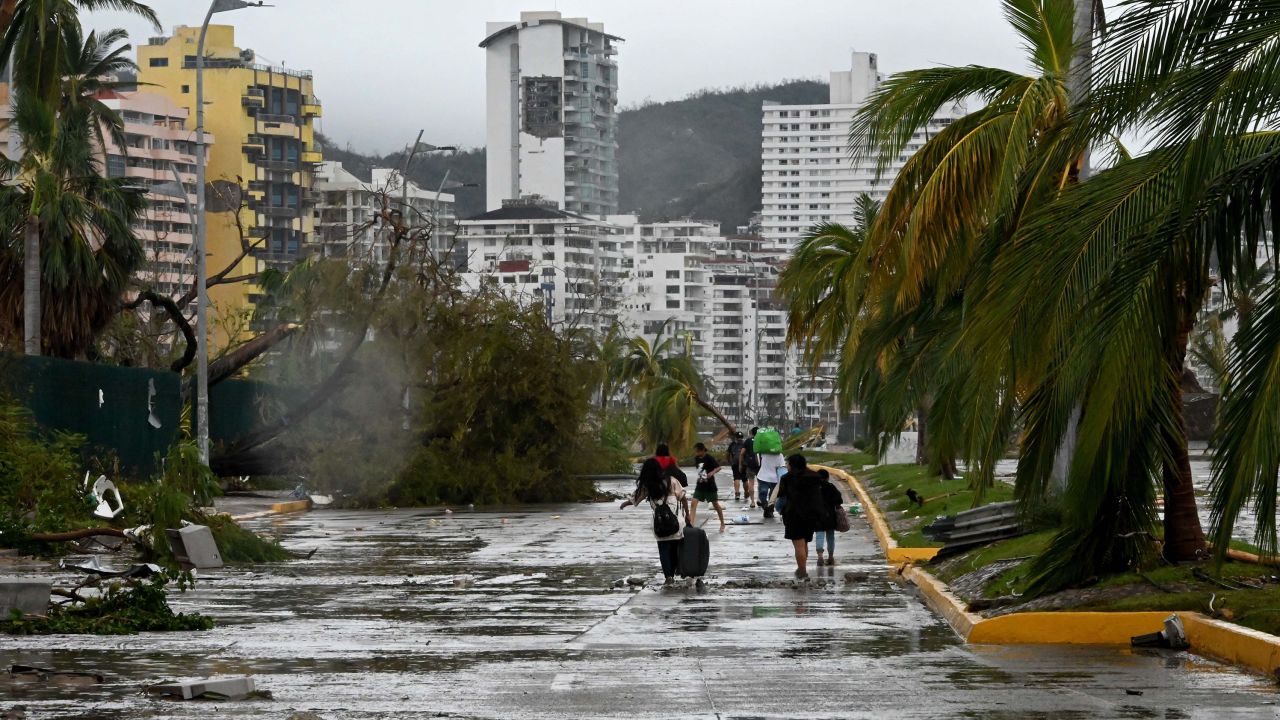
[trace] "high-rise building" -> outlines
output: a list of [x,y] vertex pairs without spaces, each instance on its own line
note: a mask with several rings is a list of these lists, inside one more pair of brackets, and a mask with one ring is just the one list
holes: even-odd
[[545,306],[548,323],[603,332],[617,319],[623,273],[617,228],[608,222],[560,209],[554,201],[532,196],[504,202],[503,207],[458,222],[458,243],[465,243],[466,266],[463,275],[464,287],[494,286],[513,297]]
[[621,319],[628,332],[651,338],[665,326],[664,337],[677,337],[682,351],[686,344],[705,375],[710,369],[710,338],[711,334],[710,287],[705,262],[716,255],[722,243],[717,223],[689,220],[639,223],[633,214],[609,217],[622,231],[620,246],[627,275],[623,285]]
[[[253,250],[233,269],[232,275],[252,275],[267,267],[288,268],[305,254],[304,246],[314,232],[314,201],[312,193],[314,170],[323,160],[314,139],[313,120],[321,115],[321,106],[314,94],[311,72],[257,63],[253,51],[236,47],[233,26],[211,24],[207,31],[204,74],[205,128],[220,140],[208,153],[207,179],[212,189],[207,195],[208,218],[207,234],[208,266],[213,273],[232,263],[243,251],[233,212],[237,212]],[[196,56],[199,28],[178,26],[171,36],[155,37],[139,49],[139,81],[151,92],[161,93],[188,111],[187,130],[195,128]],[[257,288],[247,282],[211,287],[210,298],[220,312],[240,312],[251,306]]]
[[830,73],[830,103],[815,105],[782,105],[766,101],[762,109],[762,196],[761,229],[763,236],[781,249],[791,250],[808,229],[822,222],[851,222],[856,199],[863,193],[882,201],[904,162],[929,138],[963,115],[963,108],[947,107],[917,132],[901,155],[877,178],[875,158],[850,158],[847,141],[850,124],[856,112],[877,87],[881,78],[877,66],[877,57],[874,53],[852,52],[851,70]]
[[[194,139],[185,126],[188,113],[163,95],[147,92],[120,92],[105,94],[99,98],[106,105],[119,113],[123,121],[127,148],[119,148],[107,134],[105,172],[110,177],[127,177],[130,183],[150,188],[163,184],[180,183],[186,196],[178,196],[174,187],[160,193],[149,191],[144,216],[136,229],[146,254],[146,263],[138,273],[139,284],[167,297],[179,297],[190,289],[194,281],[194,228],[192,224],[196,203],[196,152]],[[210,133],[206,138],[206,157],[216,144]]]
[[596,217],[618,212],[617,127],[617,64],[614,58],[620,38],[605,33],[602,25],[583,18],[564,18],[557,12],[523,12],[518,23],[502,22],[488,23],[487,36],[480,44],[487,52],[487,210],[500,210],[504,201],[536,194],[572,213]]
[[345,257],[383,267],[387,262],[390,248],[390,229],[379,221],[384,196],[389,208],[399,210],[402,199],[407,201],[410,214],[409,225],[413,227],[432,226],[433,240],[447,241],[454,223],[454,195],[425,190],[411,181],[405,189],[398,169],[372,168],[369,182],[363,181],[345,169],[340,162],[326,161],[317,170],[314,188],[316,199],[316,236],[313,244],[316,251],[326,257]]

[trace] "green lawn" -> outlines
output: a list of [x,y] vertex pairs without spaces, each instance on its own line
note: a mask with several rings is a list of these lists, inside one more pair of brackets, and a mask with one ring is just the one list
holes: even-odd
[[[908,464],[904,465],[884,465],[865,472],[858,473],[858,477],[890,498],[880,503],[881,511],[903,512],[906,517],[918,519],[914,529],[907,533],[893,528],[893,535],[901,547],[938,547],[939,543],[933,542],[923,537],[922,528],[939,516],[951,515],[974,507],[974,493],[963,479],[949,481],[930,473],[922,466]],[[987,490],[982,504],[1012,500],[1012,488],[1004,483],[998,483]],[[907,489],[913,489],[926,500],[922,507],[911,503],[906,496]]]
[[801,451],[808,462],[812,464],[827,465],[847,470],[858,471],[865,465],[874,464],[876,459],[868,453],[860,452],[839,453],[814,450]]

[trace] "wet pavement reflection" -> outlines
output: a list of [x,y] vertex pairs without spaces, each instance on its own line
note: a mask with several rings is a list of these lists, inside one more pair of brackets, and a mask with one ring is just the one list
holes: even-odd
[[[249,523],[256,530],[277,532],[290,550],[317,552],[308,560],[205,572],[196,590],[173,598],[175,609],[211,614],[218,628],[202,633],[101,637],[0,637],[0,662],[105,673],[108,682],[93,687],[0,687],[0,708],[24,705],[30,718],[205,718],[212,713],[236,718],[284,718],[308,710],[326,718],[568,718],[977,717],[986,718],[1275,718],[1276,684],[1191,655],[1119,648],[966,646],[912,594],[891,581],[863,522],[837,538],[839,566],[816,570],[809,585],[791,583],[790,545],[776,522],[729,527],[722,535],[709,522],[713,573],[702,588],[688,582],[662,588],[647,510],[618,511],[616,502],[460,511],[325,511]],[[167,701],[141,695],[140,688],[161,681],[249,673],[273,698],[224,703]],[[626,584],[627,577],[646,579],[643,589]]]

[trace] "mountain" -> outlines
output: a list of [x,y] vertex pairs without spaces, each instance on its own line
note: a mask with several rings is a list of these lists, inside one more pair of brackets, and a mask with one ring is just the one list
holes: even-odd
[[[765,100],[788,104],[817,104],[827,102],[828,84],[810,80],[795,80],[773,85],[723,90],[704,90],[683,99],[623,109],[619,114],[619,145],[620,205],[623,212],[637,212],[645,222],[686,217],[718,221],[726,231],[746,223],[752,212],[760,207],[761,109]],[[454,152],[418,154],[408,176],[425,189],[435,189],[448,169],[450,183],[477,183],[480,187],[454,189],[459,217],[468,217],[484,212],[485,153],[482,147]],[[324,158],[341,161],[347,170],[367,181],[373,166],[399,168],[404,158],[400,152],[381,157],[361,154],[348,147],[342,148],[321,136]]]
[[752,212],[761,206],[761,110],[764,100],[787,104],[824,104],[828,98],[828,84],[809,80],[797,80],[769,86],[700,92],[680,100],[650,104],[621,112],[619,122],[620,204],[625,211],[638,212],[644,222],[687,217],[718,221],[727,232],[745,223]]

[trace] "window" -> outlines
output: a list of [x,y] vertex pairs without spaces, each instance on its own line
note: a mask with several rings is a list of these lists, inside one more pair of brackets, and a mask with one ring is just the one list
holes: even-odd
[[181,93],[185,94],[189,94],[190,90],[190,86],[185,84],[181,86]]
[[108,155],[106,164],[107,176],[110,178],[117,178],[125,176],[127,166],[126,157],[119,155]]
[[666,270],[666,279],[679,279],[680,275],[680,270]]
[[668,299],[666,302],[667,309],[679,309],[681,306],[681,301],[678,299]]
[[160,57],[158,58],[151,58],[149,61],[149,67],[168,67],[168,57]]

